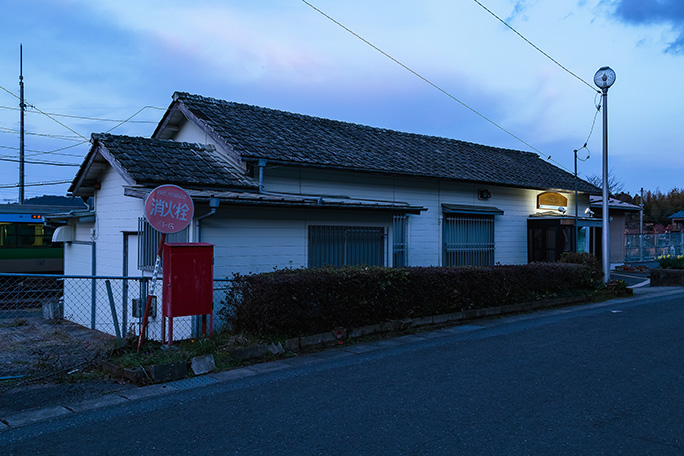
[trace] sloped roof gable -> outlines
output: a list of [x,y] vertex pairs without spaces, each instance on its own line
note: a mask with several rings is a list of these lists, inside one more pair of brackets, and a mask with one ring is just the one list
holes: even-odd
[[98,178],[104,161],[119,171],[130,184],[147,186],[165,184],[176,184],[189,187],[222,189],[229,188],[255,189],[257,185],[253,179],[245,176],[225,163],[213,146],[164,140],[106,134],[92,134],[93,144],[69,190],[70,193],[85,196],[92,194],[94,184]]

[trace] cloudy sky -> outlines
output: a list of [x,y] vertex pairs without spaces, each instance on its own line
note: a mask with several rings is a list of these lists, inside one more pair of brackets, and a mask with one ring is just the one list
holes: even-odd
[[[72,179],[89,146],[85,140],[96,131],[149,137],[176,90],[223,99],[397,130],[454,138],[484,144],[535,152],[572,171],[574,150],[579,148],[579,174],[583,177],[601,174],[601,115],[590,137],[598,99],[592,82],[595,71],[606,64],[615,70],[618,79],[609,92],[609,166],[626,191],[681,188],[684,165],[684,89],[684,3],[680,0],[363,0],[218,0],[177,1],[173,0],[0,0],[0,200],[17,199],[19,128],[19,45],[23,43],[23,66],[26,100],[30,106],[26,116],[26,183],[26,195],[64,194],[68,184],[45,184]],[[493,16],[491,12],[559,63],[552,61]],[[389,58],[339,25],[343,25],[396,60]]]

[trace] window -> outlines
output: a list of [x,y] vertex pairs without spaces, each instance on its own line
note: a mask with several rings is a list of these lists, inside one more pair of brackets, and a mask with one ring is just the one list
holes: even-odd
[[443,231],[444,255],[444,266],[486,266],[494,264],[494,215],[449,214],[444,216]]
[[4,223],[0,223],[0,247],[17,248],[42,247],[50,247],[52,235],[54,229],[46,226],[41,223],[37,224],[31,224],[10,222]]
[[[142,271],[147,271],[152,272],[154,269],[157,252],[162,233],[153,228],[144,217],[139,217],[138,222],[138,269]],[[186,228],[178,233],[167,235],[166,242],[188,242],[189,236],[189,230]]]
[[309,226],[308,237],[308,263],[310,267],[357,265],[384,266],[384,251],[385,235],[383,227],[343,226]]
[[393,217],[393,267],[406,267],[408,263],[407,254],[407,241],[408,235],[407,231],[408,227],[408,217],[404,214],[400,214]]

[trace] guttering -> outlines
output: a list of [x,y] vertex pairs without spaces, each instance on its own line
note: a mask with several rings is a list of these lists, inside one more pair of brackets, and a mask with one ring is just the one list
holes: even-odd
[[209,212],[201,216],[196,218],[195,222],[196,224],[197,238],[197,242],[201,242],[201,231],[200,221],[209,217],[215,215],[216,211],[220,204],[220,198],[210,197],[209,204],[210,208]]

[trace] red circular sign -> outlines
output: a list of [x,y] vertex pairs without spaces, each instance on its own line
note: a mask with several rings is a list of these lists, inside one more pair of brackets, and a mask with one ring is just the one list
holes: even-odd
[[175,185],[168,184],[157,187],[149,194],[145,201],[145,216],[148,221],[154,228],[163,233],[170,234],[179,232],[186,228],[192,220],[194,213],[194,206],[190,195],[183,189]]

